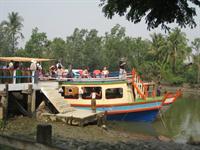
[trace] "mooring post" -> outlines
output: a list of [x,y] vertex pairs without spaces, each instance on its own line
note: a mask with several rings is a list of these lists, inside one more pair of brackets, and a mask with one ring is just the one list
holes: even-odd
[[31,113],[34,113],[36,108],[35,109],[36,105],[36,92],[33,88],[32,93],[32,94],[31,98],[32,96],[31,101]]
[[32,106],[32,96],[33,90],[33,86],[34,85],[30,84],[28,86],[28,102],[27,103],[28,107],[26,108],[28,108],[28,112],[31,112]]
[[7,118],[7,113],[8,109],[7,111],[8,107],[8,83],[6,83],[5,86],[5,88],[2,94],[2,98],[1,99],[2,103],[2,107],[3,111],[2,109],[3,113],[2,111],[3,115],[2,113],[2,119],[6,120]]
[[47,124],[45,125],[40,125],[42,124],[38,125],[37,126],[37,132],[36,141],[39,143],[47,145],[51,145],[52,143],[52,126]]

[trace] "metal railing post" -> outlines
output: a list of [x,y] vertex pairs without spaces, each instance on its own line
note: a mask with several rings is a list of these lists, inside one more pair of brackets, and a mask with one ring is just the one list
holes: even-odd
[[13,84],[16,84],[16,70],[13,70]]
[[32,78],[31,76],[32,80],[32,84],[36,83],[35,82],[35,72],[36,71],[32,70]]

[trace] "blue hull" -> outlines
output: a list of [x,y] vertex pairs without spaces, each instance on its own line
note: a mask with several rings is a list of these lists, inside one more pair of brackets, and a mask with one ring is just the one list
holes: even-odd
[[[154,121],[157,116],[159,110],[159,106],[161,106],[161,102],[154,102],[152,103],[148,103],[133,105],[118,106],[108,107],[97,107],[97,111],[101,111],[103,112],[107,111],[108,112],[107,117],[108,120],[126,121],[135,121],[146,122],[150,122]],[[92,109],[89,107],[78,107],[76,108],[90,110]]]
[[142,122],[150,122],[154,121],[157,116],[158,112],[158,110],[151,110],[149,111],[133,112],[132,113],[116,114],[108,115],[107,118],[108,120],[125,121],[134,121],[139,122],[137,121]]

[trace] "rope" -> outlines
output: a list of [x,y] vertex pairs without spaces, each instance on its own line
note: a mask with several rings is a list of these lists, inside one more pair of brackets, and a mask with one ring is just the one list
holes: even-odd
[[[162,123],[165,128],[167,129],[167,127],[163,117],[164,115],[161,111],[162,106],[163,108],[163,104],[160,105],[162,105],[160,109],[158,110],[160,117]],[[166,99],[161,102],[164,103],[164,102]],[[165,96],[164,98],[166,98]],[[157,105],[157,107],[158,107],[158,106]]]

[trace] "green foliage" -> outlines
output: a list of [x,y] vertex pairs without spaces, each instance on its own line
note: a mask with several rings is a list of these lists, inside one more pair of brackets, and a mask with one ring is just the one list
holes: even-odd
[[198,66],[194,64],[193,64],[189,66],[188,65],[184,72],[184,74],[183,74],[187,82],[191,84],[196,84],[197,83],[197,79],[198,75],[197,76],[198,71],[197,73],[198,67]]
[[[57,37],[52,40],[49,40],[45,32],[40,32],[38,28],[34,28],[30,38],[26,43],[24,48],[19,49],[16,43],[14,44],[17,50],[14,56],[53,58],[57,61],[59,59],[66,68],[71,63],[75,69],[89,67],[91,72],[95,69],[101,69],[106,65],[110,71],[117,71],[119,68],[119,61],[121,57],[125,57],[127,60],[127,66],[126,70],[130,72],[134,66],[140,74],[146,81],[163,81],[172,84],[181,84],[185,82],[193,84],[200,83],[200,38],[196,38],[192,43],[191,48],[188,44],[187,36],[178,28],[172,29],[168,34],[164,35],[155,33],[151,35],[151,40],[146,40],[136,36],[135,38],[127,36],[125,28],[117,24],[108,32],[101,36],[98,35],[98,31],[94,29],[89,30],[76,28],[72,34],[72,35],[66,37],[66,40]],[[4,21],[0,26],[0,56],[10,56],[13,48],[12,39],[10,35],[10,27],[12,23],[7,21],[7,25]],[[15,37],[19,37],[22,26],[20,18],[16,20],[18,20],[18,27],[15,33]],[[189,65],[185,65],[184,60],[189,56],[193,56],[193,63]],[[48,70],[50,63],[42,63],[43,69]],[[18,13],[10,15],[16,18],[19,18]],[[192,47],[195,51],[195,55],[192,54]]]
[[31,39],[28,41],[27,42],[25,46],[26,55],[29,57],[46,57],[48,56],[47,49],[48,51],[48,47],[50,43],[50,42],[47,38],[46,33],[42,32],[40,33],[38,28],[34,28],[32,31]]
[[182,85],[185,81],[186,83],[186,79],[180,75],[179,76],[175,74],[172,73],[171,70],[165,70],[165,74],[163,80],[166,82],[171,84],[172,85]]
[[[167,24],[175,22],[181,27],[184,27],[188,25],[188,26],[192,28],[196,26],[195,19],[194,21],[194,16],[196,16],[196,10],[199,6],[200,8],[200,4],[199,0],[187,0],[183,1],[171,0],[160,0],[156,1],[138,0],[128,0],[130,1],[124,0],[101,0],[101,2],[100,6],[103,6],[102,10],[106,17],[110,18],[111,19],[116,13],[120,16],[126,16],[126,19],[135,23],[136,23],[140,22],[145,16],[145,20],[147,24],[147,28],[149,29],[153,29],[161,25],[162,29],[169,29],[168,25]],[[194,5],[190,5],[191,2]],[[192,7],[195,5],[196,7]]]

